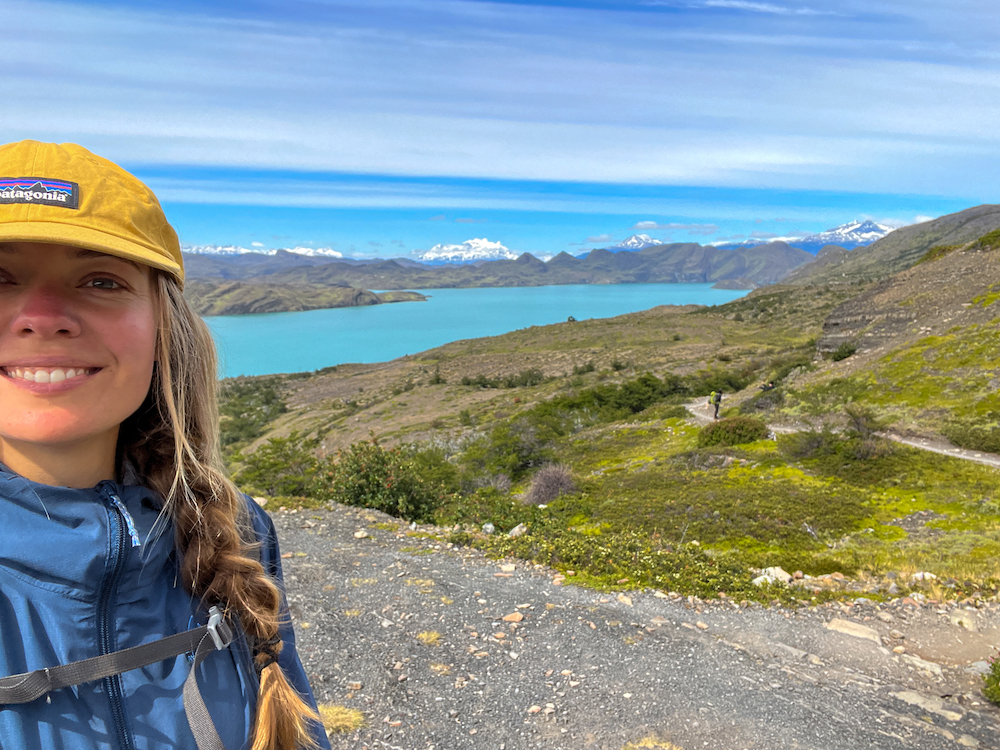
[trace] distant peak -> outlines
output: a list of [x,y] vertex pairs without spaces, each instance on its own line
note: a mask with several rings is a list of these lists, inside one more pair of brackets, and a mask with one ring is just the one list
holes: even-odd
[[499,242],[493,242],[485,238],[473,238],[458,244],[438,244],[426,251],[417,255],[418,259],[425,262],[442,262],[463,263],[487,260],[515,260],[519,256]]

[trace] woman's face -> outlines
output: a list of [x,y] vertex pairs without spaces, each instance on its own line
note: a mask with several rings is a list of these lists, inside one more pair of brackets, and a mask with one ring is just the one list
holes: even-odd
[[92,438],[116,436],[119,425],[140,407],[150,387],[155,353],[156,327],[150,268],[116,257],[68,246],[36,243],[12,243],[0,245],[0,440],[56,447]]

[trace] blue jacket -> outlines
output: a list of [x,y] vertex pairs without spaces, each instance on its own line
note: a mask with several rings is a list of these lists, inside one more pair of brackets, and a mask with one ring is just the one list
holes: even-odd
[[[186,592],[180,582],[172,526],[153,528],[159,515],[160,497],[146,488],[101,481],[94,489],[72,489],[36,484],[0,466],[0,677],[63,664],[150,642],[207,623],[206,607]],[[182,687],[192,665],[189,654],[103,680],[51,692],[48,697],[24,705],[0,705],[0,747],[22,750],[197,750],[183,708]],[[235,750],[246,746],[258,685],[246,641],[239,637],[227,650],[211,653],[199,669],[199,686],[225,747]],[[280,556],[273,522],[249,499],[251,521],[262,545],[261,560],[272,577],[281,583]],[[285,646],[278,661],[293,685],[316,705],[295,648],[292,626],[286,623],[281,632]],[[330,748],[324,732],[315,727],[320,748]]]

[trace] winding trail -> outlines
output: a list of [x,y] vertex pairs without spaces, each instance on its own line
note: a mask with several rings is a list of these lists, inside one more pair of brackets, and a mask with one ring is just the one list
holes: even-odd
[[[993,467],[1000,468],[1000,455],[957,447],[940,438],[915,437],[906,436],[890,431],[877,433],[882,437],[904,445]],[[701,426],[713,422],[712,407],[700,399],[684,404],[693,421]],[[768,424],[769,430],[775,434],[790,434],[804,430],[788,425]]]

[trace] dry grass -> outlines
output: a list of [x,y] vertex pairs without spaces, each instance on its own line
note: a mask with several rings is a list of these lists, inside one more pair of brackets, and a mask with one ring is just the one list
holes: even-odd
[[436,646],[440,643],[441,635],[438,631],[423,631],[416,635],[417,640],[423,644],[429,646]]
[[682,748],[669,742],[656,739],[655,737],[650,736],[636,742],[627,744],[622,750],[683,750]]
[[361,711],[354,709],[332,704],[323,704],[318,707],[321,720],[328,735],[349,733],[358,729],[365,724],[365,717]]

